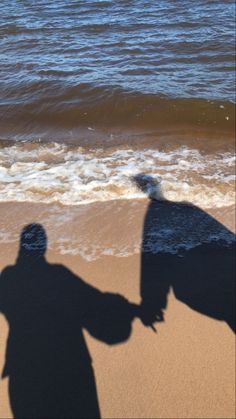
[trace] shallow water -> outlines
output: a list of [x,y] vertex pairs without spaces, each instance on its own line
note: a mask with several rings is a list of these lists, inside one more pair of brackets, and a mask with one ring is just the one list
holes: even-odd
[[204,211],[192,206],[184,206],[180,204],[170,205],[169,210],[164,203],[157,203],[155,212],[149,221],[152,225],[145,235],[145,245],[143,241],[143,225],[150,201],[141,199],[131,200],[124,200],[120,199],[108,202],[97,202],[89,205],[71,206],[64,206],[54,203],[49,205],[45,204],[17,203],[0,203],[0,244],[6,253],[16,254],[19,247],[19,239],[22,228],[32,222],[37,222],[44,226],[48,236],[48,249],[61,255],[72,255],[79,256],[88,261],[92,261],[107,256],[126,257],[144,252],[151,252],[155,254],[161,252],[175,254],[182,258],[186,252],[203,244],[219,245],[223,248],[228,248],[235,241],[234,208],[230,207],[220,208],[216,210]]

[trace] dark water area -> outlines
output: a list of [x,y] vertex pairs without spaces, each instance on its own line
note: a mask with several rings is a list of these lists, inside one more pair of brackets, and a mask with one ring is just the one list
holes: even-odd
[[175,0],[155,1],[76,1],[14,0],[10,1],[2,0],[0,26],[0,61],[1,65],[0,92],[1,139],[63,139],[67,140],[72,136],[80,138],[80,129],[90,130],[120,128],[162,129],[179,126],[187,126],[234,132],[234,85],[234,54],[235,8],[234,1],[180,1]]

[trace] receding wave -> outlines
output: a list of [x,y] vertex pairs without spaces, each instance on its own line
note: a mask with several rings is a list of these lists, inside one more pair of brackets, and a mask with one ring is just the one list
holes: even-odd
[[[8,201],[47,203],[58,203],[71,206],[97,202],[125,199],[126,200],[144,198],[147,192],[158,199],[162,199],[162,192],[165,198],[174,201],[187,201],[204,208],[215,207],[225,207],[235,204],[235,159],[231,152],[208,154],[202,154],[199,150],[181,147],[168,151],[147,148],[143,149],[122,148],[116,149],[105,148],[87,149],[80,147],[57,143],[47,144],[36,144],[19,143],[12,146],[7,146],[0,149],[0,201],[10,202]],[[141,173],[145,176],[150,176],[155,181],[150,183],[148,177],[146,178],[147,188],[145,192],[138,188],[135,177]]]
[[156,130],[164,130],[178,127],[189,126],[193,128],[208,129],[216,131],[221,130],[233,133],[235,124],[235,105],[231,102],[192,98],[172,98],[159,95],[130,91],[104,86],[97,87],[87,84],[70,87],[61,85],[54,81],[43,83],[37,82],[26,87],[22,85],[22,92],[9,92],[9,97],[0,105],[0,112],[2,116],[2,135],[6,138],[25,137],[38,134],[47,139],[48,131],[53,139],[53,132],[63,131],[64,140],[70,138],[72,129],[88,129],[95,130],[100,128],[111,130],[117,128]]
[[6,245],[17,243],[19,239],[19,228],[29,223],[29,207],[31,220],[36,220],[44,226],[48,234],[48,248],[60,254],[79,255],[87,261],[95,260],[105,256],[125,257],[143,252],[157,253],[162,252],[175,254],[182,256],[185,252],[203,244],[218,244],[228,247],[235,241],[233,225],[227,225],[229,220],[233,218],[233,207],[216,210],[211,214],[192,206],[172,205],[168,210],[166,206],[157,205],[155,221],[145,237],[145,245],[142,241],[143,224],[148,206],[148,201],[138,200],[116,200],[108,202],[99,202],[85,206],[67,207],[55,204],[49,206],[41,205],[34,206],[20,203],[11,206],[9,214],[11,222],[7,222],[8,212],[6,212],[5,222],[0,231],[0,243]]

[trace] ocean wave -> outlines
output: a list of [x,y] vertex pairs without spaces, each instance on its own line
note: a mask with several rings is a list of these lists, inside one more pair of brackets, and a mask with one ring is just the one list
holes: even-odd
[[[135,199],[144,198],[148,193],[159,199],[158,195],[160,188],[166,199],[174,201],[187,201],[204,208],[228,206],[234,204],[235,198],[235,158],[230,152],[211,154],[203,154],[198,150],[181,147],[168,151],[153,149],[144,149],[140,150],[131,148],[115,149],[87,149],[80,147],[56,143],[48,144],[37,144],[19,143],[12,146],[7,146],[0,149],[0,201],[40,202],[49,203],[57,202],[66,205],[79,205],[102,201],[108,201],[120,199]],[[147,182],[147,191],[140,191],[134,178],[141,173],[154,179],[154,182]]]

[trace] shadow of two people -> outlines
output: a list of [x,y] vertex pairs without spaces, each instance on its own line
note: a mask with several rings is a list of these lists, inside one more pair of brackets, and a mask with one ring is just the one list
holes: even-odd
[[[143,191],[149,194],[150,200],[144,223],[141,262],[141,292],[142,302],[140,307],[130,303],[123,297],[117,294],[103,293],[89,285],[62,265],[52,265],[47,262],[44,255],[47,247],[47,238],[44,228],[38,224],[32,224],[25,227],[21,234],[19,255],[15,265],[4,269],[0,278],[0,310],[5,315],[10,326],[3,377],[9,376],[9,393],[13,413],[15,418],[100,418],[100,413],[92,362],[81,328],[86,328],[92,336],[110,345],[126,341],[131,333],[131,323],[135,316],[139,316],[145,326],[152,326],[155,320],[164,320],[164,311],[167,307],[167,298],[169,290],[173,288],[176,297],[195,310],[216,319],[226,321],[235,331],[234,298],[234,272],[235,263],[232,237],[232,233],[205,212],[196,207],[185,204],[166,201],[160,195],[152,197],[150,190],[157,189],[153,179],[141,174],[135,180]],[[178,230],[190,224],[190,229],[201,232],[200,225],[205,230],[216,232],[222,237],[221,241],[209,242],[182,252],[182,257],[177,253],[159,251],[155,253],[160,241],[167,231]],[[184,237],[177,234],[177,250],[181,247]],[[228,236],[228,245],[224,247],[224,241]]]

